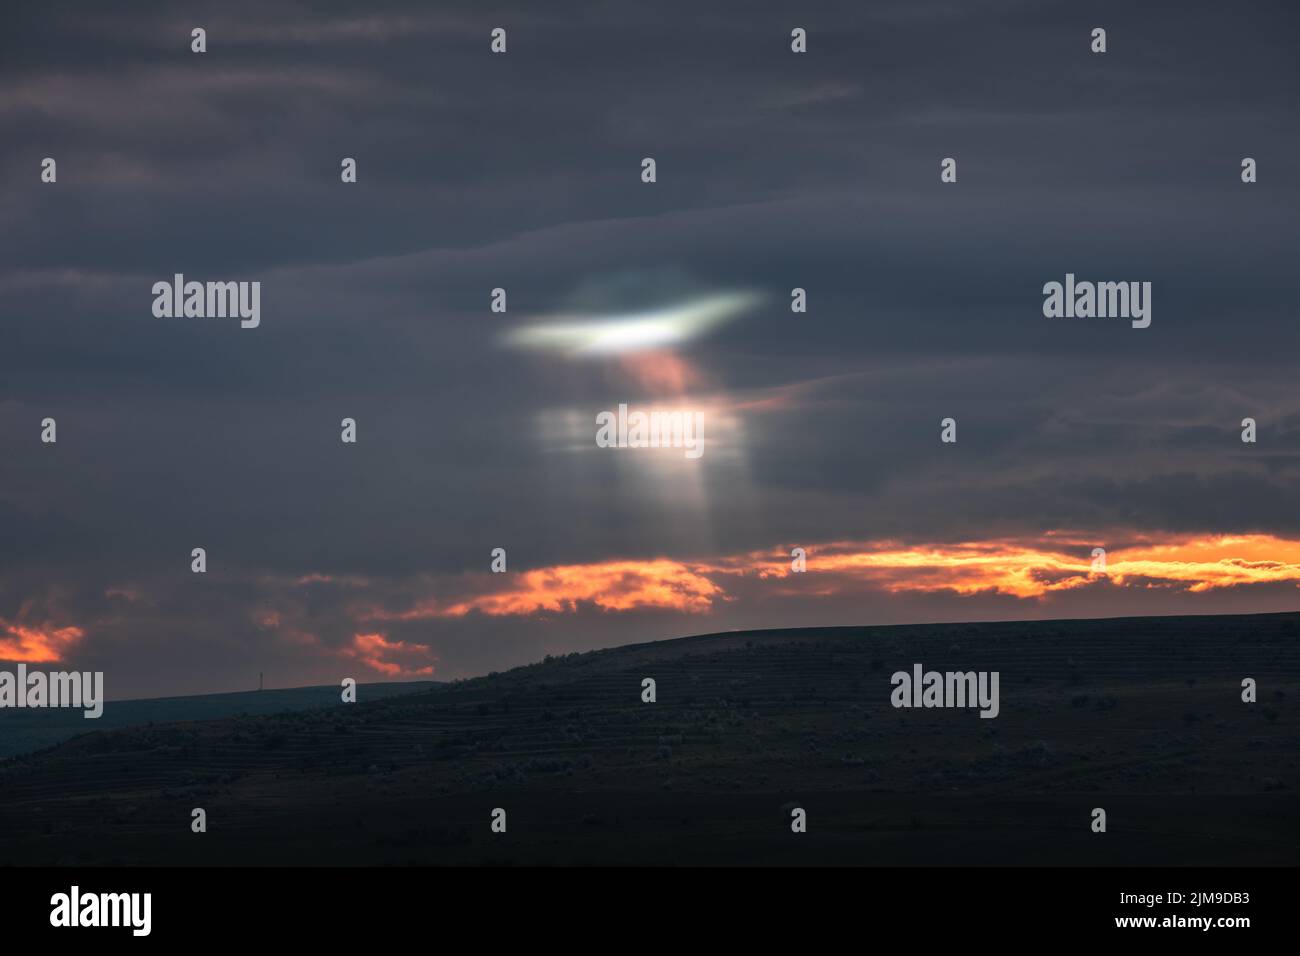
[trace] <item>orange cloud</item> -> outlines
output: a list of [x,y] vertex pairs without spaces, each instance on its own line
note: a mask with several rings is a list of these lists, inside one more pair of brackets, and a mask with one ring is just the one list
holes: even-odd
[[[1090,561],[1054,550],[1001,541],[936,545],[906,545],[888,542],[840,543],[808,547],[808,572],[839,577],[840,585],[822,585],[822,594],[860,589],[863,585],[891,593],[949,591],[964,595],[994,592],[1025,598],[1039,597],[1051,591],[1081,586],[1088,581]],[[771,555],[753,568],[760,577],[785,576],[789,571],[789,558],[784,559],[784,567],[773,568]]]
[[[390,641],[381,633],[354,634],[352,645],[340,652],[343,656],[355,659],[366,666],[389,676],[431,676],[434,672],[434,664],[420,664],[419,661],[434,659],[431,649],[423,645],[413,644],[402,641]],[[416,659],[414,664],[404,664],[391,658]]]
[[564,565],[500,575],[485,574],[461,577],[457,582],[427,580],[416,590],[438,591],[447,596],[420,597],[403,610],[373,604],[353,611],[355,620],[399,622],[462,617],[474,612],[492,616],[523,616],[542,613],[574,613],[585,607],[611,612],[654,608],[688,614],[707,614],[722,602],[737,600],[735,584],[742,578],[758,583],[744,592],[757,597],[826,597],[867,593],[952,593],[965,596],[1000,594],[1032,601],[1081,587],[1168,588],[1196,593],[1274,583],[1300,585],[1300,542],[1267,535],[1139,536],[1114,534],[1117,545],[1108,551],[1105,571],[1092,571],[1092,538],[1054,530],[1029,541],[1012,539],[933,544],[887,540],[807,544],[807,573],[793,574],[789,546],[689,562],[660,557]]
[[[935,545],[902,545],[897,542],[839,542],[808,548],[808,571],[840,577],[843,586],[820,587],[819,594],[853,589],[850,582],[872,585],[890,593],[949,591],[959,594],[998,593],[1029,599],[1101,582],[1122,587],[1176,586],[1196,593],[1251,584],[1287,582],[1300,586],[1300,541],[1261,535],[1172,537],[1157,544],[1143,542],[1109,551],[1104,573],[1091,571],[1091,542],[1056,532],[1035,543],[1006,540]],[[788,551],[758,552],[725,562],[722,566],[742,573],[748,569],[764,578],[789,574]]]
[[25,625],[0,618],[0,660],[33,663],[49,663],[61,661],[65,652],[85,635],[83,629],[73,626],[55,627],[47,623],[39,626]]
[[1129,549],[1123,552],[1121,560],[1110,565],[1110,572],[1121,584],[1140,583],[1143,578],[1186,584],[1191,592],[1204,592],[1216,589],[1263,583],[1293,582],[1300,586],[1300,541],[1292,541],[1265,535],[1246,535],[1186,539],[1182,541]]
[[417,620],[438,617],[460,617],[474,611],[494,616],[525,615],[533,613],[574,611],[586,603],[605,611],[624,611],[639,608],[660,608],[700,614],[711,609],[715,600],[728,600],[722,587],[693,565],[664,558],[645,560],[620,560],[589,564],[556,566],[506,575],[505,587],[497,591],[444,602],[423,601],[407,611],[393,612],[377,609],[366,615],[372,619]]

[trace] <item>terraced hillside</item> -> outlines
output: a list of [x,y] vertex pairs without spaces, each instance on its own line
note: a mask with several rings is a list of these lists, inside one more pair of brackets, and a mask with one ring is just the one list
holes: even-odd
[[[404,697],[284,714],[103,731],[0,766],[0,863],[644,863],[1295,864],[1300,856],[1300,720],[1300,614],[1275,615],[764,631],[708,635],[565,657]],[[927,669],[1000,671],[1000,716],[981,720],[975,710],[892,708],[890,674],[919,662]],[[791,808],[807,811],[808,833],[790,832]],[[207,810],[208,833],[190,832],[193,807]],[[1258,681],[1258,703],[1241,702],[1243,677]],[[1094,806],[1107,810],[1107,833],[1089,829]],[[506,809],[508,832],[491,833],[490,813]],[[657,702],[642,703],[642,679],[656,680]]]

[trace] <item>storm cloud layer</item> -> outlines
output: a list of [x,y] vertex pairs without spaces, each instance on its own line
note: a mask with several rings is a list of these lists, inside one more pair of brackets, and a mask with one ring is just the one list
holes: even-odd
[[[1296,387],[1297,11],[1294,4],[941,2],[861,4],[433,4],[18,4],[0,54],[0,658],[62,660],[106,671],[109,698],[248,688],[262,670],[276,686],[391,676],[460,677],[572,650],[732,627],[1295,608],[1300,392]],[[757,305],[670,350],[588,359],[508,347],[509,331],[554,316],[652,309],[725,290],[744,290]],[[939,568],[962,567],[969,543],[990,542],[1030,579],[1053,579],[1065,553],[1087,571],[1090,547],[1173,547],[1183,558],[1103,583],[1019,592],[999,573],[895,587],[921,546]],[[595,446],[595,415],[627,402],[703,409],[710,443],[701,459]],[[1153,324],[1043,317],[1042,285],[1065,276],[1152,283]],[[154,317],[150,287],[179,273],[200,281],[260,281],[262,321]],[[1282,571],[1200,588],[1173,566],[1210,539],[1224,561],[1279,565]],[[818,576],[817,555],[889,554]],[[794,546],[811,548],[806,578],[786,575]],[[939,420],[956,418],[959,441],[940,444]],[[508,53],[489,52],[492,28],[508,30]],[[495,547],[510,555],[505,576],[487,571]],[[193,547],[207,549],[209,573],[190,573]],[[1241,158],[1258,160],[1259,182],[1241,183]],[[807,29],[808,53],[790,52],[791,28]],[[942,158],[957,158],[958,182],[940,183]],[[1109,33],[1104,56],[1088,50],[1095,26]],[[192,28],[207,30],[208,53],[190,52]],[[1258,421],[1258,443],[1241,443],[1242,418]],[[341,419],[357,421],[357,444],[340,443]],[[357,159],[357,183],[340,182],[342,158]],[[792,288],[807,290],[808,312],[790,312]],[[42,158],[57,159],[57,183],[40,181]],[[44,418],[57,420],[58,443],[39,441]],[[495,287],[510,295],[505,314],[488,309]],[[640,181],[642,158],[656,158],[657,182]]]

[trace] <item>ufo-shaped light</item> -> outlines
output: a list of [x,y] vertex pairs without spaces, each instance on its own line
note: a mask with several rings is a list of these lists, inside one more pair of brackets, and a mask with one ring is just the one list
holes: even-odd
[[577,316],[555,315],[505,333],[503,341],[514,347],[558,352],[577,357],[591,357],[665,348],[680,345],[725,322],[759,303],[763,296],[752,292],[726,292],[706,295],[662,308],[602,316]]

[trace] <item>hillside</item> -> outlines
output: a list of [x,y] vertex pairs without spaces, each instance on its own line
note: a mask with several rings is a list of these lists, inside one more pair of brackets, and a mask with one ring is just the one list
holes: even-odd
[[[87,721],[81,709],[8,709],[0,714],[0,760],[43,749],[77,736],[109,729],[156,723],[201,720],[241,715],[271,714],[326,706],[338,700],[340,692],[338,686],[329,685],[108,702],[101,716]],[[367,700],[428,689],[438,685],[433,681],[367,683],[359,686],[359,695]]]
[[[572,655],[403,697],[289,713],[103,731],[0,767],[0,861],[15,863],[365,864],[373,863],[1294,864],[1300,829],[1297,758],[1300,749],[1300,614],[780,630],[709,635]],[[1001,715],[988,721],[969,709],[894,709],[889,675],[918,663],[937,670],[999,670]],[[498,806],[508,811],[508,833],[490,833],[489,814]],[[807,809],[808,833],[790,833],[790,807]],[[207,810],[208,833],[190,833],[192,807]],[[1242,677],[1258,680],[1258,703],[1240,701]],[[1093,807],[1107,809],[1108,833],[1089,831]],[[657,682],[657,702],[641,702],[641,681]]]

